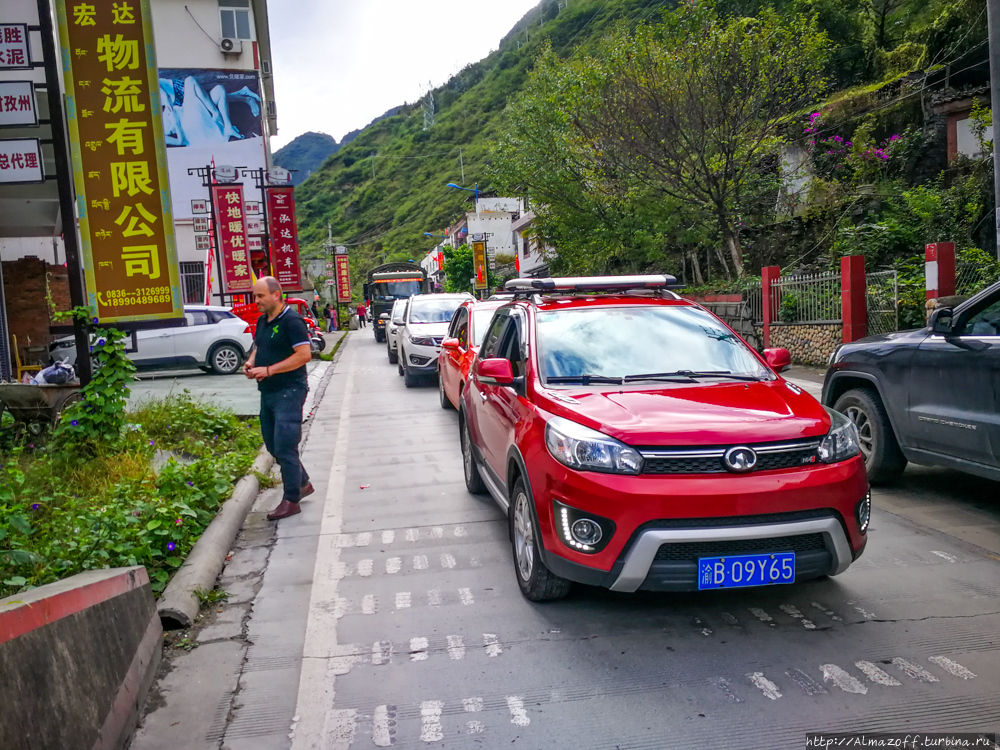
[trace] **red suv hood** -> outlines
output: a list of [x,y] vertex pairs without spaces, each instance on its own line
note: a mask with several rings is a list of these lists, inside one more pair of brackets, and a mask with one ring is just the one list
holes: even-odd
[[687,446],[749,444],[821,436],[829,430],[830,418],[815,398],[782,380],[771,381],[705,384],[658,387],[654,389],[601,391],[591,388],[542,390],[538,393],[546,401],[545,408],[560,416],[585,424],[633,446]]

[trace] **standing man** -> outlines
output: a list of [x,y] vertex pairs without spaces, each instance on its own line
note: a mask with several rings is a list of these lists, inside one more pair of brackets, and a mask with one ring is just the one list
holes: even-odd
[[280,465],[283,483],[283,499],[276,509],[267,515],[268,520],[277,520],[300,513],[300,499],[313,493],[314,489],[299,456],[299,448],[304,402],[308,391],[306,365],[312,358],[307,325],[294,310],[284,303],[281,286],[274,277],[261,277],[253,287],[255,301],[262,314],[257,323],[254,349],[244,366],[244,372],[249,379],[256,380],[261,395],[260,426],[265,446]]
[[356,309],[359,321],[359,325],[362,329],[365,327],[366,315],[366,308],[364,302],[359,303]]

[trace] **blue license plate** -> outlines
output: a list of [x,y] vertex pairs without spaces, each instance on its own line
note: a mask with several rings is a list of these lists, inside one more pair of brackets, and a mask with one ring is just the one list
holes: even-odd
[[795,576],[795,552],[781,552],[775,553],[703,558],[699,558],[699,573],[698,590],[742,587],[793,583]]

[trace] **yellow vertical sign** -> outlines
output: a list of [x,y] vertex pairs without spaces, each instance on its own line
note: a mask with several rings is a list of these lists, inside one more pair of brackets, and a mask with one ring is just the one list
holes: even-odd
[[480,290],[488,288],[488,279],[487,275],[488,271],[486,247],[486,243],[481,241],[473,241],[472,246],[474,265],[474,288]]
[[56,0],[71,150],[89,305],[103,324],[182,317],[183,313],[160,107],[159,86],[149,0]]

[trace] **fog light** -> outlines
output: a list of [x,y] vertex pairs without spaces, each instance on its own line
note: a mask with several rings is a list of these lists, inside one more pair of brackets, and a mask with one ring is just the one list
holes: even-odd
[[603,535],[600,525],[590,519],[584,518],[574,522],[571,527],[571,533],[573,538],[579,543],[590,546],[597,544],[601,539]]
[[865,497],[857,504],[856,511],[856,516],[860,533],[865,534],[869,525],[871,510],[871,492],[869,490]]

